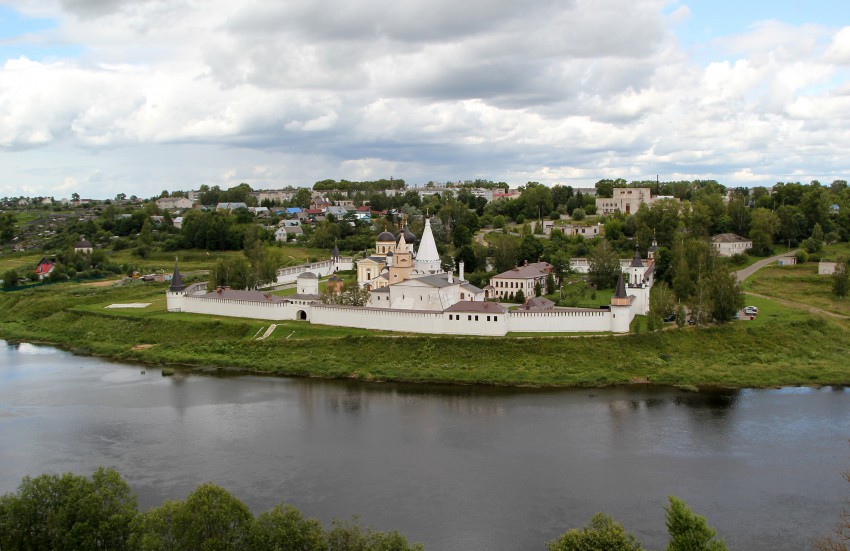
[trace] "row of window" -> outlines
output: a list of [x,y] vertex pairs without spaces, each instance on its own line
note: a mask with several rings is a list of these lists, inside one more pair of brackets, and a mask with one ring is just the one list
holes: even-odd
[[[510,281],[494,280],[495,287],[500,288],[523,288],[523,282]],[[533,280],[527,280],[525,283],[525,288],[533,288],[535,281]],[[545,284],[545,279],[541,279],[537,280],[542,284],[540,285]]]
[[[449,314],[449,320],[459,321],[461,319],[461,315],[457,314]],[[479,321],[479,315],[467,315],[467,321]],[[486,317],[486,321],[491,321],[495,322],[498,321],[498,316],[494,315],[493,316],[487,315]]]

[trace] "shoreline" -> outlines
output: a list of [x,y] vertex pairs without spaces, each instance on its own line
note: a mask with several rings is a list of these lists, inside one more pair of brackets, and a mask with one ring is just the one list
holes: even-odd
[[[845,321],[787,309],[764,300],[758,303],[763,312],[758,321],[617,335],[524,335],[512,337],[470,337],[382,333],[290,322],[278,323],[278,330],[266,340],[253,340],[267,321],[165,312],[161,285],[116,288],[83,288],[72,285],[58,285],[42,290],[0,294],[0,339],[45,344],[77,354],[142,365],[172,367],[196,373],[300,377],[377,382],[525,388],[596,388],[617,385],[668,386],[690,390],[713,387],[732,388],[850,385],[850,370],[846,358],[850,327]],[[105,304],[140,301],[159,303],[148,310],[119,312],[102,310]]]

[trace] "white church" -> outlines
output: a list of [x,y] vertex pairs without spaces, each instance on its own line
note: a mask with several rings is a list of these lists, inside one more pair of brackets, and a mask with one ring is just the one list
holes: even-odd
[[[503,336],[509,333],[586,332],[627,332],[635,315],[647,314],[649,307],[649,294],[654,278],[654,258],[643,260],[637,252],[620,278],[610,305],[598,308],[560,308],[542,297],[508,308],[500,303],[488,300],[493,294],[472,285],[464,278],[464,265],[460,262],[458,273],[443,271],[430,223],[428,219],[416,250],[416,236],[405,227],[397,237],[388,231],[378,235],[374,255],[355,261],[349,257],[341,257],[335,246],[331,260],[278,270],[278,283],[295,283],[297,293],[284,297],[258,291],[208,290],[206,282],[184,286],[177,265],[167,295],[168,311],[221,315],[277,321],[300,320],[315,324],[411,333],[458,335]],[[344,270],[353,270],[356,264],[357,284],[369,291],[369,302],[363,307],[323,304],[319,290],[319,278]]]

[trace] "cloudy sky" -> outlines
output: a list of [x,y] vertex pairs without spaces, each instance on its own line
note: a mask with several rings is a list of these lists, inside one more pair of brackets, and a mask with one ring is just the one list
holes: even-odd
[[672,179],[714,178],[729,186],[771,185],[777,181],[850,180],[850,25],[850,2],[833,0],[696,0],[229,0],[0,0],[0,196],[32,195],[111,197],[120,192],[147,197],[162,191],[247,182],[255,188],[306,186],[325,178],[361,180],[394,176],[415,185],[438,181],[484,178],[519,185],[529,180],[586,187],[601,178]]

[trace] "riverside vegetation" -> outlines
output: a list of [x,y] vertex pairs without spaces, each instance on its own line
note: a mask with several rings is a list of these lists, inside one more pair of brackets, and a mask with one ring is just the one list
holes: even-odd
[[[713,385],[732,387],[762,387],[786,385],[850,384],[850,369],[845,360],[850,327],[846,319],[832,319],[755,296],[747,300],[761,311],[756,319],[708,327],[690,327],[626,335],[562,336],[509,336],[502,338],[427,336],[312,325],[304,322],[281,322],[268,339],[255,339],[270,323],[265,321],[165,312],[165,284],[135,282],[131,285],[104,287],[68,283],[44,285],[0,294],[0,339],[51,343],[75,352],[105,356],[115,359],[208,370],[385,381],[542,386],[597,386],[643,382],[690,387]],[[105,309],[110,303],[150,302],[144,309]]]
[[[280,551],[423,551],[422,544],[411,544],[397,531],[383,532],[361,527],[356,518],[350,522],[333,521],[329,529],[324,529],[319,519],[306,518],[296,507],[284,503],[255,516],[244,503],[224,489],[212,483],[201,484],[183,500],[167,501],[159,507],[139,513],[136,497],[117,471],[100,467],[90,478],[69,473],[24,478],[15,492],[0,496],[0,548],[8,550],[46,549],[63,550],[88,549],[151,550],[179,549]],[[638,551],[642,549],[637,539],[609,516],[599,513],[581,530],[573,529],[546,544],[549,551],[579,551],[585,549],[605,549],[609,551]],[[667,549],[674,551],[725,551],[726,547],[703,517],[693,514],[683,501],[670,496],[670,507],[666,509],[666,524],[670,538]]]

